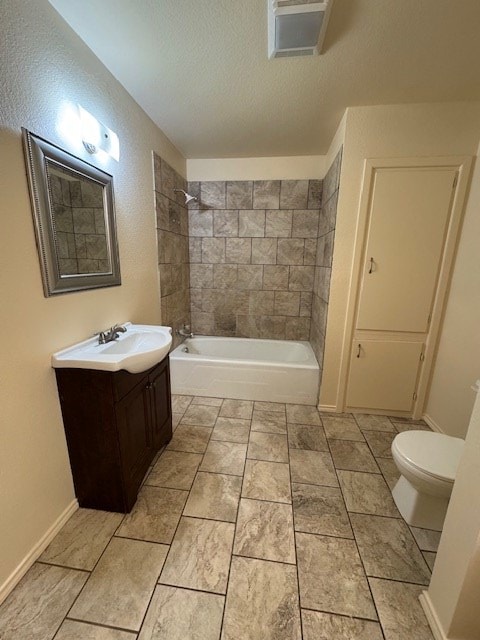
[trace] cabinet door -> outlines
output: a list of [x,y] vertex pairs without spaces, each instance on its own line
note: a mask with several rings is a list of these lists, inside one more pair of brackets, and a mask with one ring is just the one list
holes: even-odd
[[358,312],[357,329],[414,332],[426,333],[434,295],[453,196],[453,186],[456,172],[453,168],[431,167],[401,167],[376,169],[370,204],[370,218],[365,257],[365,268]]
[[148,385],[140,384],[124,397],[116,406],[117,424],[127,508],[131,509],[136,499],[138,489],[155,453],[152,435],[150,416],[150,403]]
[[415,342],[362,340],[353,344],[347,395],[347,405],[351,407],[399,411],[411,411],[413,404],[413,396],[415,389],[423,343]]
[[150,374],[149,380],[151,388],[152,408],[152,426],[155,448],[157,449],[170,441],[172,437],[171,393],[170,383],[169,366],[168,357]]

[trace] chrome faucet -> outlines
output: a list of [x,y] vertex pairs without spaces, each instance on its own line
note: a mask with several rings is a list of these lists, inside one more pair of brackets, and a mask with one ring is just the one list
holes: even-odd
[[190,329],[190,325],[184,324],[182,328],[176,330],[176,334],[180,336],[189,338],[193,338],[194,336]]
[[115,324],[109,329],[105,331],[98,333],[98,344],[104,344],[115,340],[119,338],[120,333],[124,333],[128,330],[121,325]]

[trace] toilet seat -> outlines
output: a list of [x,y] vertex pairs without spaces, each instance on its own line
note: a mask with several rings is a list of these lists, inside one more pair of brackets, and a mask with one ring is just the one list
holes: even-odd
[[407,431],[397,435],[392,444],[392,453],[405,461],[413,472],[417,471],[422,475],[448,483],[454,482],[464,442],[462,439],[442,434],[425,431]]

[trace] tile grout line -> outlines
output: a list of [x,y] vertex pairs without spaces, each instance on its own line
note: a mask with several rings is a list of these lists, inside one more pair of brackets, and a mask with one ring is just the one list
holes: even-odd
[[[242,476],[242,484],[240,488],[240,494],[238,500],[234,528],[234,533],[232,541],[232,546],[230,556],[229,568],[228,568],[226,585],[223,609],[222,618],[220,628],[220,637],[224,636],[223,635],[227,603],[227,599],[230,583],[231,570],[234,556],[234,549],[237,530],[238,518],[242,496],[245,476],[245,472],[248,449],[248,443],[244,464],[244,470]],[[252,415],[250,422],[249,438],[250,438],[251,428],[253,417],[254,404],[252,410]]]
[[[350,514],[347,508],[345,498],[343,491],[342,486],[339,480],[337,470],[333,461],[333,455],[332,457],[332,462],[335,473],[339,486],[344,503],[347,516],[354,538],[353,539],[357,553],[361,563],[366,582],[367,583],[373,606],[375,611],[380,629],[383,636],[384,640],[386,640],[386,638],[382,623],[381,624],[379,613],[368,578],[364,563],[357,542],[354,529],[351,521]],[[330,444],[329,446],[329,450],[331,455]],[[328,445],[328,438],[327,443]]]
[[298,554],[297,535],[295,524],[295,512],[294,505],[293,484],[290,460],[290,441],[287,435],[287,448],[289,464],[290,489],[292,504],[292,518],[293,534],[295,550],[295,558],[296,562],[295,565],[297,581],[298,599],[300,630],[300,636],[302,640],[304,639],[301,599],[300,587],[299,564]]

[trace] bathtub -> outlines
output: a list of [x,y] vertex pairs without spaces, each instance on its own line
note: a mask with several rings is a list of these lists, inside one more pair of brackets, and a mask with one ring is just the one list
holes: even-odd
[[317,405],[319,385],[319,366],[309,342],[220,337],[197,336],[187,339],[170,353],[170,362],[172,393],[177,394],[302,404]]

